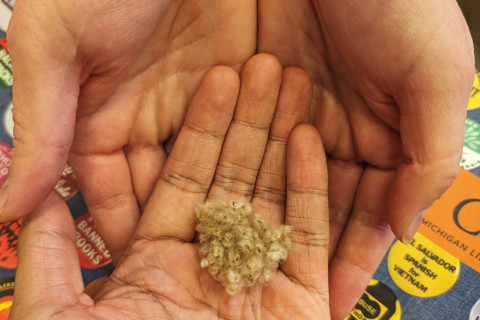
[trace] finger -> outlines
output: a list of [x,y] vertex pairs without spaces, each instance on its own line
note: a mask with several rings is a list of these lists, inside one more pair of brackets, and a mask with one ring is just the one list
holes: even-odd
[[73,221],[65,202],[53,194],[22,223],[18,246],[18,265],[16,273],[16,286],[14,296],[14,302],[10,314],[11,319],[29,319],[34,312],[37,319],[47,319],[56,312],[66,307],[72,307],[78,305],[93,305],[92,299],[82,293],[84,288],[76,247],[76,233]]
[[149,144],[145,145],[137,144],[134,146],[129,146],[125,149],[130,170],[133,187],[140,210],[143,211],[153,191],[162,169],[166,161],[167,155],[164,149],[158,145]]
[[457,3],[452,2],[443,8],[451,7],[447,22],[442,25],[444,29],[440,32],[436,32],[436,37],[428,37],[423,43],[428,43],[422,55],[416,58],[414,66],[408,68],[408,76],[400,78],[393,89],[394,95],[401,112],[401,135],[403,147],[407,160],[399,169],[389,196],[389,205],[390,221],[396,236],[405,242],[410,242],[422,219],[422,214],[451,184],[458,174],[463,145],[466,111],[474,77],[474,56],[470,33]]
[[131,239],[140,218],[140,212],[131,181],[131,174],[129,165],[125,158],[125,154],[122,149],[105,154],[87,153],[81,152],[74,146],[69,161],[76,174],[78,184],[84,196],[88,209],[103,240],[112,258],[113,264],[117,263]]
[[282,79],[282,66],[276,58],[267,54],[259,54],[248,60],[241,72],[241,86],[237,104],[232,122],[228,131],[216,171],[213,183],[208,195],[209,199],[221,199],[227,201],[251,201],[256,179],[263,157],[268,138],[270,127],[277,103],[278,95]]
[[232,118],[239,91],[239,80],[238,75],[234,70],[227,67],[215,67],[206,74],[199,87],[189,107],[184,124],[170,155],[166,162],[151,198],[148,202],[136,233],[136,238],[156,239],[161,238],[172,238],[190,242],[194,235],[196,215],[194,206],[204,201],[212,181],[225,137]]
[[[389,196],[389,204],[390,222],[397,238],[407,243],[412,239],[422,220],[424,211],[450,186],[458,174],[463,144],[466,109],[471,88],[471,82],[467,75],[454,77],[456,83],[451,82],[453,73],[459,73],[452,70],[448,83],[439,86],[433,85],[429,88],[423,88],[414,80],[410,79],[408,89],[415,85],[415,89],[398,100],[402,110],[401,131],[404,152],[408,160],[400,166]],[[444,85],[453,90],[443,90]]]
[[150,108],[141,108],[137,116],[136,124],[133,129],[132,135],[127,147],[125,147],[125,153],[127,158],[131,173],[133,188],[141,210],[142,212],[151,195],[167,157],[164,146],[159,145],[158,134],[152,134],[158,132],[157,121],[150,121],[157,118],[157,112],[156,107]]
[[252,204],[256,211],[261,212],[264,217],[272,223],[277,224],[283,223],[285,212],[286,190],[286,165],[287,143],[289,135],[295,126],[301,123],[305,123],[308,119],[312,96],[312,86],[311,81],[307,74],[302,70],[298,68],[286,68],[283,72],[283,76],[277,106],[271,127],[265,152],[255,185],[255,189]]
[[[42,35],[48,33],[46,29],[41,31],[32,25],[37,16],[24,12],[24,7],[22,3],[16,7],[9,27],[8,40],[15,83],[13,87],[14,146],[8,184],[0,192],[0,220],[4,222],[18,219],[30,212],[46,199],[58,181],[66,164],[73,133],[79,88],[80,69],[77,63],[74,50],[59,50],[54,46],[58,42],[44,41]],[[63,34],[59,27],[56,37],[62,40],[62,48],[76,48],[67,34]],[[25,197],[25,190],[28,190],[28,197]]]
[[[140,215],[139,203],[135,191],[144,187],[148,188],[159,171],[152,171],[148,179],[138,186],[140,177],[133,177],[138,171],[138,165],[131,168],[126,155],[139,154],[135,151],[147,150],[143,147],[154,145],[148,141],[140,141],[136,149],[123,148],[132,138],[136,118],[139,113],[140,104],[130,98],[134,95],[135,86],[123,85],[120,91],[121,95],[103,102],[100,109],[94,109],[95,112],[87,112],[82,107],[87,106],[86,110],[93,110],[91,106],[83,100],[80,105],[81,110],[78,114],[75,130],[75,135],[70,152],[69,161],[77,176],[77,180],[92,217],[110,253],[115,264],[122,255],[129,242],[136,228]],[[155,166],[160,166],[161,153],[154,159],[149,158],[138,160],[147,166],[153,162]],[[148,125],[154,128],[155,121],[148,121]],[[113,220],[116,228],[111,228]],[[134,157],[129,159],[134,162]],[[155,136],[153,130],[151,136]],[[136,182],[137,190],[134,189]]]
[[349,313],[364,291],[391,243],[394,237],[388,224],[386,215],[387,209],[387,197],[395,172],[368,167],[364,172],[360,182],[356,196],[352,214],[344,231],[334,254],[330,262],[329,284],[330,288],[330,303],[332,319],[342,319]]
[[329,207],[329,223],[330,229],[329,252],[329,261],[334,254],[340,239],[345,228],[349,217],[352,211],[353,204],[358,186],[360,180],[363,172],[363,166],[351,161],[346,161],[330,158],[327,162],[328,173]]
[[321,299],[328,296],[328,250],[329,228],[328,219],[327,172],[325,156],[320,136],[317,130],[309,125],[299,125],[293,131],[289,139],[287,151],[287,205],[285,223],[293,227],[292,246],[287,260],[281,267],[286,276],[314,293]]

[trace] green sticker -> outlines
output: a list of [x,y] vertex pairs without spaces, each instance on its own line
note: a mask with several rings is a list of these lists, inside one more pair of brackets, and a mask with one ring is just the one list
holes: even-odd
[[465,136],[461,166],[467,170],[471,170],[480,167],[480,124],[473,120],[467,118],[465,125]]
[[13,78],[11,65],[11,61],[9,53],[4,49],[0,49],[0,87],[11,87],[13,83]]

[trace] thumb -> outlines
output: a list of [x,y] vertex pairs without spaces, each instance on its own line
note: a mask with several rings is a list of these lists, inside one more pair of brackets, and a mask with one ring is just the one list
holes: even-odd
[[30,319],[34,313],[36,319],[47,319],[52,314],[63,308],[81,303],[91,304],[91,299],[82,293],[84,288],[75,244],[76,236],[74,223],[66,205],[62,200],[52,193],[43,204],[23,221],[19,237],[18,250],[18,265],[16,275],[16,285],[13,304],[10,314],[11,319]]
[[[74,51],[75,45],[71,45],[70,36],[60,34],[64,31],[53,30],[54,36],[47,30],[35,28],[39,19],[46,19],[36,16],[40,13],[25,12],[21,1],[13,14],[8,33],[8,39],[11,56],[14,82],[13,88],[14,146],[12,153],[12,162],[7,183],[0,191],[0,221],[4,222],[14,220],[26,215],[45,200],[59,179],[66,163],[73,135],[80,80]],[[48,35],[53,39],[45,39]]]
[[[435,50],[418,61],[416,67],[411,69],[408,77],[402,78],[402,86],[396,97],[401,112],[400,129],[404,154],[408,160],[399,167],[389,197],[390,222],[395,235],[405,243],[410,242],[421,223],[426,209],[447,190],[458,174],[463,145],[466,111],[474,77],[474,68],[473,53],[470,41],[458,36],[463,30],[454,30],[449,36],[441,33],[441,40],[429,42]],[[464,25],[460,24],[459,29]]]

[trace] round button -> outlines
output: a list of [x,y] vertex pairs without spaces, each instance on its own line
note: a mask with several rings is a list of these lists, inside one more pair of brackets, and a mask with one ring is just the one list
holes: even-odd
[[110,254],[107,249],[103,240],[100,236],[97,230],[90,213],[86,213],[75,220],[77,235],[77,250],[79,257],[81,267],[88,269],[97,269],[105,266],[111,263],[112,261]]
[[350,313],[344,320],[364,319],[381,320],[401,320],[401,306],[395,294],[388,286],[381,282],[374,279],[371,279],[366,290]]
[[469,318],[469,320],[480,320],[480,298],[475,304],[471,310]]
[[447,291],[454,285],[458,278],[460,271],[460,261],[449,253],[418,232],[410,244],[406,245],[398,241],[392,246],[387,259],[388,269],[393,280],[400,289],[414,296],[421,297],[432,297],[437,296]]

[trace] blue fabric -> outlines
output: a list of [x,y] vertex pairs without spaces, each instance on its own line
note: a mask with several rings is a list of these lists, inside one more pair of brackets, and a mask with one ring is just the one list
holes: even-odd
[[470,311],[480,297],[480,274],[466,265],[462,263],[459,277],[453,287],[445,293],[436,297],[428,298],[420,298],[412,296],[402,290],[395,284],[390,276],[387,266],[387,254],[383,260],[373,278],[380,281],[388,286],[395,294],[400,302],[401,308],[402,320],[468,320]]

